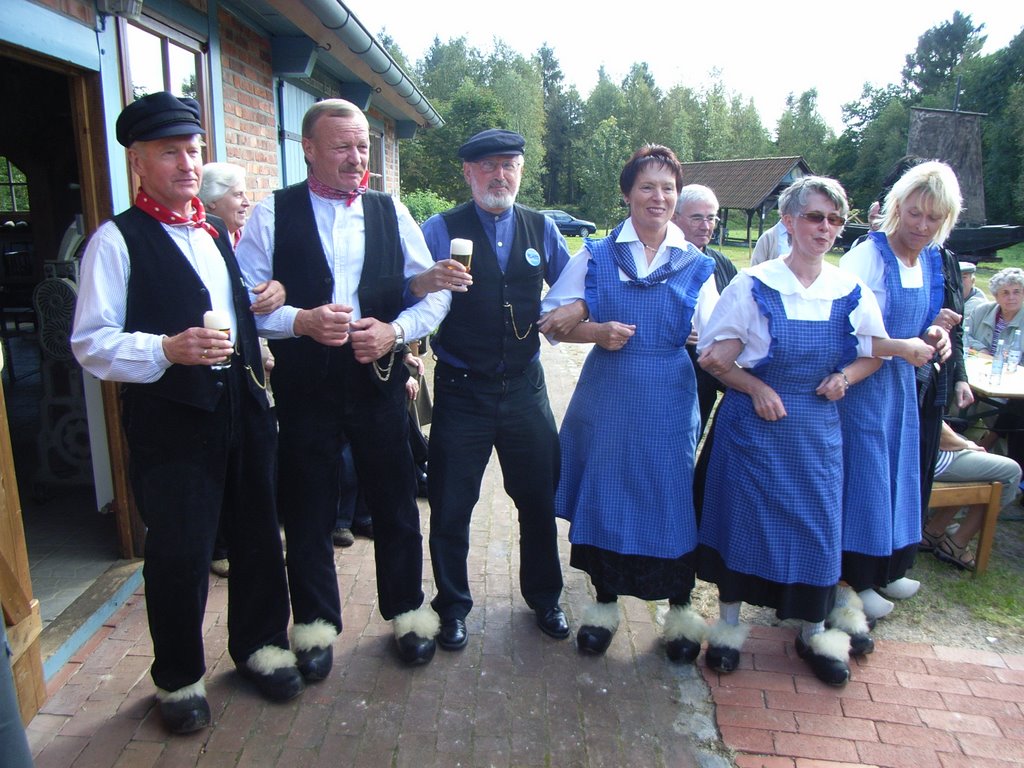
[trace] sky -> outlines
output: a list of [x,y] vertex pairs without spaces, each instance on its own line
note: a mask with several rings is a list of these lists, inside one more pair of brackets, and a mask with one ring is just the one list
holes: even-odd
[[1024,26],[1024,3],[1015,0],[896,0],[878,4],[796,4],[746,0],[701,4],[681,2],[644,5],[642,13],[629,3],[604,5],[613,11],[599,11],[597,3],[574,0],[516,0],[503,5],[475,0],[437,0],[430,2],[363,0],[341,0],[373,35],[387,30],[412,65],[423,57],[437,35],[443,42],[465,35],[470,46],[489,52],[496,38],[528,57],[545,43],[554,50],[565,78],[585,99],[596,83],[598,68],[603,65],[611,80],[620,84],[634,62],[646,62],[663,92],[678,84],[702,91],[719,79],[728,91],[754,100],[766,128],[773,132],[789,95],[817,87],[819,112],[838,135],[842,130],[841,105],[859,98],[866,81],[877,87],[899,82],[906,55],[914,51],[919,37],[932,27],[951,20],[956,9],[970,16],[988,37],[983,54],[1005,47]]

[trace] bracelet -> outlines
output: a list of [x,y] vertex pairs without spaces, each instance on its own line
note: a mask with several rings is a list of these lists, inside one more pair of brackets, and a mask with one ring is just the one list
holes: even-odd
[[850,383],[846,375],[844,370],[840,370],[836,372],[842,376],[846,390],[850,388]]

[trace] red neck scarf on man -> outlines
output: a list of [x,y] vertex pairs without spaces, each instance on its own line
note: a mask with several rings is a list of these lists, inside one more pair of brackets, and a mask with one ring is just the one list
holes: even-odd
[[192,218],[187,218],[158,203],[145,193],[140,186],[134,204],[141,210],[163,224],[173,225],[190,224],[195,227],[204,229],[214,237],[220,237],[217,231],[206,219],[205,208],[198,197],[193,198],[191,205],[193,210]]
[[367,191],[369,178],[368,168],[364,173],[358,186],[353,191],[342,191],[329,186],[323,183],[311,174],[308,175],[307,180],[309,188],[312,192],[320,197],[331,200],[346,200],[346,205],[350,207],[356,199]]

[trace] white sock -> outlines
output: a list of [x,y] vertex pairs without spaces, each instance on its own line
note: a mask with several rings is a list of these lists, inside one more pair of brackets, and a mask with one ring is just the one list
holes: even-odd
[[864,605],[863,611],[868,619],[876,619],[881,618],[889,614],[894,609],[894,604],[890,601],[886,599],[873,589],[869,588],[858,593]]
[[880,590],[886,597],[896,599],[907,599],[916,594],[920,586],[920,582],[916,580],[905,577],[903,577],[888,584]]
[[740,612],[741,602],[725,603],[720,602],[719,608],[720,614],[720,619],[731,626],[738,626]]
[[810,644],[811,637],[825,631],[824,622],[810,622],[804,621],[801,630],[801,637],[805,644]]

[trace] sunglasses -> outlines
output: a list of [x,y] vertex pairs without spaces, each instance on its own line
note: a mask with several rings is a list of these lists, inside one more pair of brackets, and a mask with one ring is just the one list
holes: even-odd
[[798,216],[816,225],[820,224],[827,219],[829,225],[839,227],[845,226],[847,219],[835,213],[826,214],[816,211],[799,213]]

